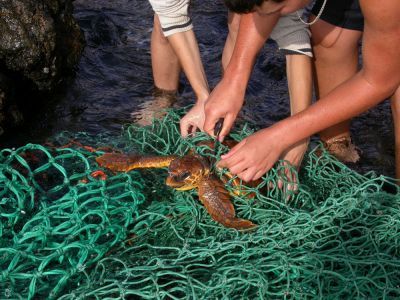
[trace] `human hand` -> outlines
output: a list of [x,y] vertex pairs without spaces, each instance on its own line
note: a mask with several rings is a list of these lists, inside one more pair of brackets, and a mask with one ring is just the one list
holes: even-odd
[[284,149],[284,145],[281,142],[279,129],[272,127],[259,131],[246,138],[230,150],[226,155],[222,155],[217,167],[224,167],[229,168],[230,172],[246,182],[256,180],[265,174],[274,164],[279,158]]
[[197,128],[203,131],[203,127],[205,118],[204,107],[204,102],[200,101],[198,101],[186,114],[185,116],[181,118],[180,123],[180,129],[182,137],[186,137],[189,135],[187,134],[192,134],[196,132]]
[[222,80],[215,88],[210,95],[205,105],[205,114],[204,131],[208,133],[209,135],[214,136],[214,128],[219,119],[223,118],[224,122],[218,139],[222,142],[224,138],[229,132],[244,102],[244,92],[233,86],[229,82]]
[[278,177],[277,185],[279,189],[283,189],[288,192],[297,192],[299,187],[298,174],[299,169],[303,159],[305,153],[308,147],[309,139],[307,139],[297,143],[284,152],[281,157],[282,160],[278,168]]

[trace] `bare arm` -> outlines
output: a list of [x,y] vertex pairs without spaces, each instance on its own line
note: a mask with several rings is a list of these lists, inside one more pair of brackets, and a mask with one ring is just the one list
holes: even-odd
[[266,16],[262,16],[257,13],[250,13],[241,16],[238,34],[236,41],[235,47],[228,65],[224,73],[224,77],[211,94],[206,104],[205,109],[206,118],[204,126],[204,130],[212,136],[215,124],[219,118],[225,118],[224,126],[221,132],[221,139],[229,133],[235,119],[243,104],[246,89],[257,55],[272,31],[280,16],[278,13],[273,14]]
[[204,122],[204,105],[209,95],[209,89],[196,38],[194,33],[192,24],[188,12],[189,0],[176,0],[172,1],[158,0],[149,0],[156,14],[158,15],[163,33],[167,39],[194,92],[197,100],[195,104],[191,109],[180,121],[180,128],[182,136],[184,137],[191,133],[195,132],[198,128],[202,129]]
[[168,40],[178,59],[196,95],[198,100],[204,101],[208,98],[209,90],[208,85],[201,59],[197,41],[193,31],[193,27],[189,13],[189,0],[177,0],[173,1],[157,0],[149,0],[150,3],[155,13],[159,19],[163,34]]
[[398,15],[400,8],[400,2],[396,0],[377,1],[373,0],[360,0],[361,7],[365,18],[365,23],[363,39],[363,67],[356,75],[343,83],[322,98],[316,103],[305,110],[256,133],[245,139],[231,150],[219,163],[219,167],[228,167],[233,174],[237,174],[242,180],[256,180],[272,167],[282,152],[295,143],[323,129],[353,117],[361,113],[382,101],[393,94],[400,82],[400,56],[397,48],[400,43],[400,19]]
[[181,134],[184,138],[189,134],[195,133],[199,129],[202,131],[205,117],[204,112],[204,106],[209,94],[209,89],[204,69],[201,60],[198,45],[193,30],[176,33],[168,37],[171,45],[175,52],[196,96],[197,100],[195,104],[180,121],[180,128]]
[[249,13],[241,16],[238,35],[233,53],[225,72],[223,80],[232,80],[238,84],[243,90],[245,90],[253,68],[257,55],[270,35],[275,25],[281,16],[277,13],[267,16],[263,16],[257,13]]
[[198,101],[205,101],[209,94],[209,89],[205,73],[201,59],[199,50],[198,46],[193,30],[176,33],[168,37],[168,39],[175,52],[178,57],[184,71],[197,97]]
[[400,8],[400,2],[393,0],[382,2],[377,2],[373,0],[361,0],[360,2],[365,18],[365,25],[363,39],[363,66],[356,76],[345,82],[308,109],[299,114],[281,122],[277,126],[285,131],[284,145],[288,146],[323,129],[355,116],[374,106],[393,94],[400,82],[400,54],[397,49],[400,42],[400,19],[398,15]]

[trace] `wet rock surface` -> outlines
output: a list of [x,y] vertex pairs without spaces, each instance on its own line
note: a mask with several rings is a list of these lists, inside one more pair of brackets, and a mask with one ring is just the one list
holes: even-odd
[[84,46],[83,34],[72,16],[73,9],[72,0],[0,0],[0,129],[0,135],[9,128],[21,124],[25,110],[29,111],[29,107],[37,105],[42,93],[49,93],[59,86],[65,76],[71,73],[74,67],[78,62]]
[[12,83],[7,77],[0,73],[0,137],[5,131],[5,124],[21,125],[23,119],[22,115],[13,101],[7,101],[12,98],[11,89]]

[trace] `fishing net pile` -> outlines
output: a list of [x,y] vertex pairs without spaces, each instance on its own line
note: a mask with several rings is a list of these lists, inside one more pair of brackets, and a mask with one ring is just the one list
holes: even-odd
[[[299,177],[301,183],[296,193],[277,187],[277,175],[284,173],[279,165],[269,172],[258,187],[253,189],[254,197],[231,197],[238,217],[250,220],[258,225],[254,230],[242,232],[224,227],[212,220],[198,199],[196,190],[177,191],[165,186],[166,169],[133,170],[126,173],[113,173],[100,167],[94,159],[105,152],[116,151],[164,155],[173,154],[183,155],[193,148],[202,153],[197,143],[208,138],[204,134],[183,140],[179,134],[179,116],[182,112],[174,110],[148,127],[127,126],[120,137],[61,134],[48,145],[28,144],[17,149],[3,149],[0,153],[0,299],[133,299],[277,299],[341,298],[346,299],[395,299],[400,297],[400,192],[391,179],[370,173],[361,175],[351,170],[324,152],[311,151],[307,156]],[[251,130],[245,126],[231,135],[237,141],[250,134]]]

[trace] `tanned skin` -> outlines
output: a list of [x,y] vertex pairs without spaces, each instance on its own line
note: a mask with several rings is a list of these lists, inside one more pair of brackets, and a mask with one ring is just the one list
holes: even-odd
[[[400,8],[400,2],[396,0],[377,1],[373,0],[360,0],[360,4],[365,20],[363,39],[363,66],[359,72],[323,97],[313,105],[299,113],[283,120],[266,129],[261,130],[245,139],[235,147],[220,161],[219,166],[229,168],[232,173],[236,174],[245,181],[254,180],[260,177],[268,171],[280,157],[281,153],[296,143],[324,129],[358,115],[394,94],[400,83],[400,54],[397,49],[400,42],[400,19],[398,15]],[[249,53],[254,53],[258,46],[256,41],[246,41],[246,34],[240,31],[246,28],[240,28],[234,54],[230,62],[233,66],[227,68],[225,76],[230,76],[230,80],[239,82],[236,76],[242,77],[252,65],[248,62],[253,59]],[[296,6],[297,0],[286,0],[280,4],[283,5],[277,13],[285,13]],[[208,133],[212,135],[214,121],[206,114],[205,128]],[[232,106],[230,99],[226,99],[224,103],[219,105]],[[234,74],[227,70],[239,70],[240,73]],[[223,133],[227,134],[227,128],[223,128]],[[212,116],[218,118],[224,116]]]

